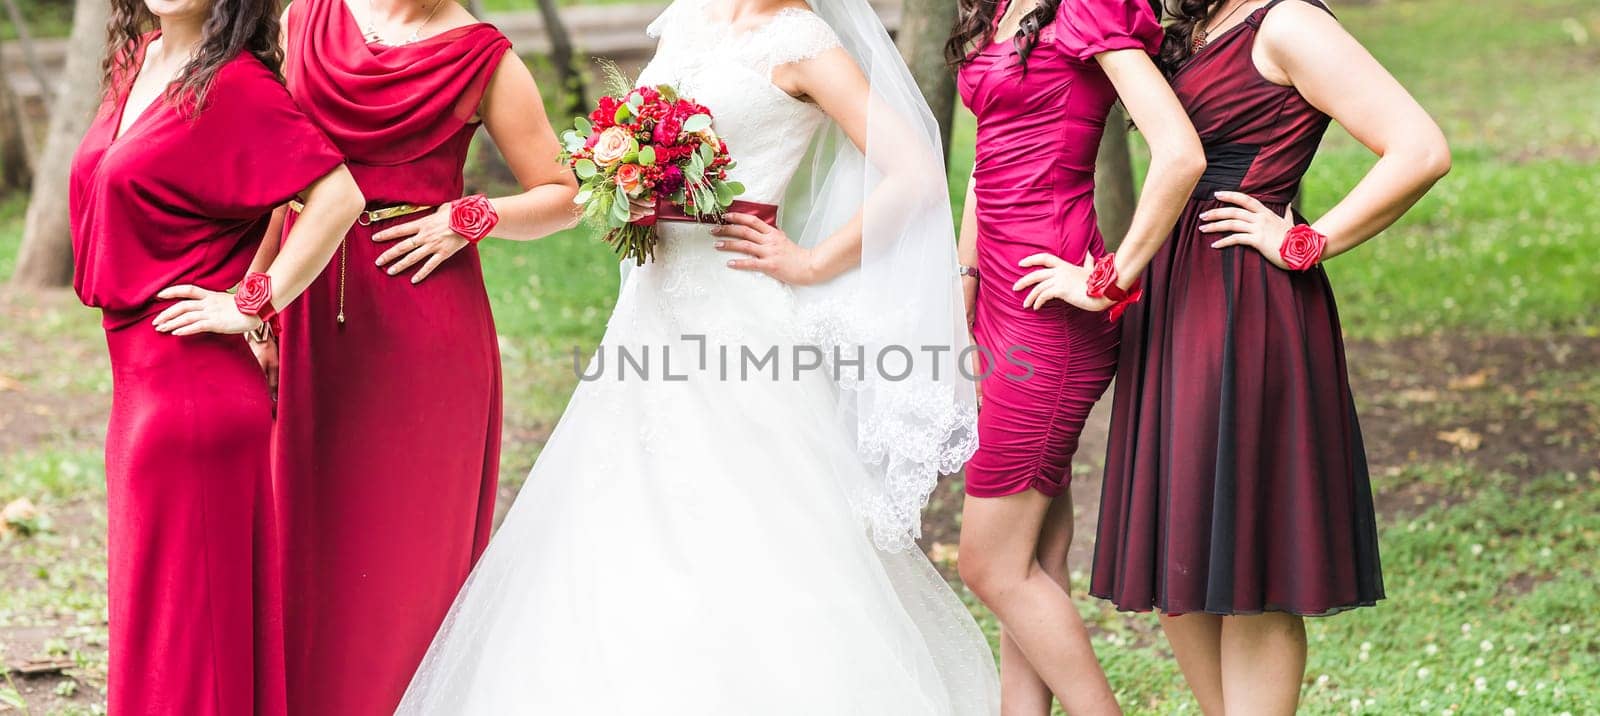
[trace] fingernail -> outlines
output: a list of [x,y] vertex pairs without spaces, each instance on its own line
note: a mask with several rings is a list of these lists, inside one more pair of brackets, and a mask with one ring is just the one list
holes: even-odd
[[724,248],[724,242],[719,241],[714,243],[714,247],[718,249]]
[[1214,192],[1213,193],[1213,198],[1220,198],[1220,197],[1222,193],[1221,191],[1216,191]]
[[388,269],[387,273],[392,276],[396,274],[396,270],[392,269]]

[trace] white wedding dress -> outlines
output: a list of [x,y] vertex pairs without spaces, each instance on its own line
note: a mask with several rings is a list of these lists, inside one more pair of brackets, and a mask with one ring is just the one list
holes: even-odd
[[[655,261],[628,273],[601,346],[580,384],[509,514],[455,603],[398,710],[406,714],[926,716],[987,716],[998,712],[998,687],[990,648],[964,606],[919,550],[879,550],[849,501],[852,490],[868,476],[837,406],[839,390],[825,372],[794,372],[791,347],[799,343],[796,292],[763,274],[731,270],[703,225],[663,224]],[[702,15],[703,0],[681,0],[650,28],[661,44],[639,84],[669,84],[711,109],[750,201],[779,203],[814,134],[830,120],[814,106],[789,96],[769,82],[771,67],[813,56],[839,44],[829,25],[811,12],[786,9],[762,28],[738,35]],[[743,347],[759,357],[775,346],[777,361],[757,368],[742,358]]]

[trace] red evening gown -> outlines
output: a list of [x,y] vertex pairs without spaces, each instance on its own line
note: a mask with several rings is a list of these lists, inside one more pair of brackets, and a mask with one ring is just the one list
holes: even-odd
[[278,554],[268,468],[271,407],[266,381],[243,337],[207,333],[182,337],[155,332],[152,318],[174,302],[154,298],[161,289],[180,283],[227,291],[244,277],[274,208],[337,167],[342,159],[299,110],[272,72],[252,55],[242,53],[217,72],[205,106],[192,118],[158,99],[118,137],[128,81],[120,82],[99,110],[73,161],[70,187],[76,291],[86,304],[102,308],[114,384],[106,447],[110,640],[108,700],[110,714],[286,714]]
[[[1012,291],[1013,284],[1032,269],[1019,266],[1020,260],[1042,251],[1081,264],[1086,254],[1098,257],[1106,252],[1093,207],[1094,162],[1115,90],[1093,56],[1122,48],[1156,52],[1162,31],[1147,0],[1062,0],[1054,20],[1042,30],[1024,69],[1010,38],[999,39],[980,49],[959,73],[959,90],[978,120],[974,174],[980,279],[973,337],[994,370],[982,383],[978,451],[966,467],[966,493],[979,497],[999,497],[1034,489],[1053,498],[1063,492],[1070,479],[1070,462],[1087,415],[1111,381],[1118,354],[1118,329],[1107,313],[1086,312],[1056,300],[1035,311],[1022,307],[1026,292]],[[1007,6],[1003,0],[995,15],[1003,18]]]
[[1271,84],[1256,71],[1251,53],[1258,28],[1275,0],[1200,51],[1173,78],[1174,89],[1201,135],[1210,165],[1170,237],[1147,269],[1146,299],[1126,312],[1091,591],[1122,609],[1171,613],[1250,614],[1271,611],[1317,616],[1374,603],[1383,596],[1373,504],[1362,441],[1348,379],[1337,312],[1327,276],[1320,265],[1304,273],[1279,269],[1250,247],[1209,248],[1219,236],[1200,233],[1200,213],[1225,205],[1211,197],[1219,189],[1245,192],[1281,214],[1295,195],[1330,120],[1292,88]]
[[[489,539],[497,480],[501,418],[501,383],[496,334],[475,245],[462,249],[419,285],[375,266],[375,258],[390,245],[371,241],[374,231],[427,216],[419,214],[350,230],[343,251],[283,318],[279,404],[274,467],[285,542],[288,687],[292,714],[392,714],[447,609]],[[480,99],[510,44],[493,26],[477,23],[405,46],[369,45],[341,0],[297,0],[289,12],[286,75],[291,93],[348,158],[350,169],[373,209],[404,203],[437,206],[462,196],[464,164]]]

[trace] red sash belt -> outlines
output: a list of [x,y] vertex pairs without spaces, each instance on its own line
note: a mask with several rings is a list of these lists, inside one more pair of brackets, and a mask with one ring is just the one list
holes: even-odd
[[[771,225],[776,225],[778,208],[776,205],[740,200],[734,200],[727,210],[728,213],[740,213],[752,215]],[[728,223],[715,217],[699,218],[687,215],[680,207],[668,201],[657,201],[655,218],[659,221],[699,223]]]

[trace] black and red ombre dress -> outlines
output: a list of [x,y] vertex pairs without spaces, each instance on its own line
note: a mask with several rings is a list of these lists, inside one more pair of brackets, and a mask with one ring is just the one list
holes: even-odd
[[1091,590],[1126,611],[1158,609],[1165,613],[1249,614],[1270,611],[1319,616],[1374,603],[1384,596],[1368,470],[1346,367],[1334,295],[1321,265],[1303,273],[1278,269],[1252,247],[1210,248],[1222,235],[1202,234],[1199,213],[1225,205],[1211,196],[1220,189],[1246,192],[1281,213],[1296,193],[1330,120],[1292,88],[1275,85],[1261,76],[1250,57],[1258,28],[1276,0],[1203,48],[1172,80],[1202,139],[1210,164],[1170,238],[1148,267],[1145,300],[1126,312]]

